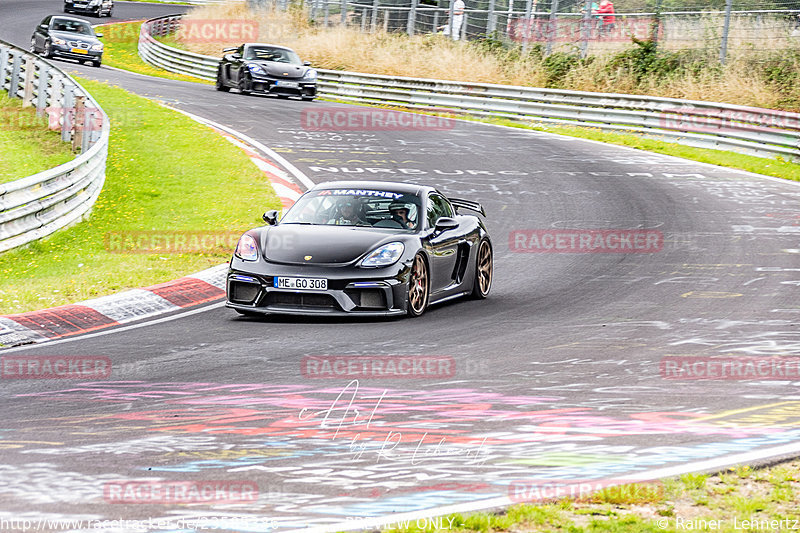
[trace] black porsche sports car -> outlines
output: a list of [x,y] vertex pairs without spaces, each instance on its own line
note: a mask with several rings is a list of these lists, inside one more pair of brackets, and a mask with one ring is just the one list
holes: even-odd
[[277,314],[390,316],[401,315],[420,316],[430,304],[466,295],[483,300],[490,292],[493,273],[493,248],[487,229],[478,214],[461,214],[462,209],[486,215],[480,203],[446,197],[434,188],[400,183],[378,182],[332,182],[318,185],[307,192],[278,220],[277,210],[262,215],[267,225],[247,231],[240,239],[231,261],[227,279],[227,306],[244,315]]
[[216,90],[227,91],[233,88],[237,89],[243,94],[257,93],[274,94],[280,97],[298,96],[305,100],[312,100],[316,97],[317,71],[310,67],[310,62],[302,62],[297,54],[289,48],[274,45],[254,43],[248,43],[235,48],[224,49],[226,53],[219,63],[216,80]]
[[30,52],[35,53],[41,53],[44,58],[57,57],[62,57],[90,63],[96,67],[100,67],[102,62],[103,44],[97,39],[103,35],[95,33],[89,22],[78,18],[63,16],[48,16],[41,21],[32,34]]

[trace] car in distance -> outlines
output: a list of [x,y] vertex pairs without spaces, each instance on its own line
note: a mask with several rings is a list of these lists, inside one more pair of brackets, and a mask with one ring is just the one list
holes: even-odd
[[89,22],[81,19],[63,16],[48,16],[41,21],[32,34],[30,52],[40,54],[46,58],[59,57],[72,59],[91,64],[96,67],[100,67],[102,62],[103,45],[98,39],[103,34],[95,34]]
[[114,0],[64,0],[63,10],[66,14],[72,12],[76,13],[80,12],[94,15],[98,17],[106,16],[111,17],[113,12],[114,4]]
[[297,54],[289,48],[269,44],[247,43],[235,48],[224,49],[225,54],[217,66],[216,89],[220,91],[227,91],[234,88],[243,94],[259,93],[264,94],[272,94],[285,98],[292,96],[298,96],[304,100],[312,100],[316,97],[317,71],[310,67],[310,62],[302,62]]
[[478,214],[460,214],[462,208],[485,215],[480,203],[446,197],[433,187],[387,182],[351,182],[321,183],[308,191],[278,220],[277,210],[262,215],[267,225],[247,231],[240,238],[230,263],[226,282],[227,306],[244,315],[272,314],[389,316],[398,315],[420,316],[432,304],[463,296],[484,299],[491,289],[493,272],[493,248],[487,229]]

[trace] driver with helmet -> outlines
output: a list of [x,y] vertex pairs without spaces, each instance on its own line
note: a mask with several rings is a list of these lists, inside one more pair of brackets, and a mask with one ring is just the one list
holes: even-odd
[[350,199],[345,199],[339,206],[339,216],[332,219],[328,222],[329,224],[342,225],[357,225],[363,223],[358,214],[355,201]]
[[392,219],[398,223],[404,228],[413,229],[416,227],[415,221],[410,219],[409,217],[411,210],[411,205],[403,201],[395,200],[389,205],[389,209]]

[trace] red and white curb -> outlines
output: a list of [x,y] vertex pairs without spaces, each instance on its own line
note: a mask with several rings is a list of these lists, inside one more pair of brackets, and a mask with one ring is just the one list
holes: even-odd
[[[37,343],[90,332],[157,316],[219,300],[224,296],[228,264],[222,264],[182,278],[144,288],[129,290],[103,297],[43,310],[0,316],[0,347],[9,347],[25,344]],[[181,111],[192,119],[212,127],[232,143],[241,148],[270,181],[284,208],[291,206],[303,192],[301,185],[307,187],[313,186],[313,182],[287,161],[260,143],[231,129]],[[292,173],[285,171],[271,159],[276,159]]]

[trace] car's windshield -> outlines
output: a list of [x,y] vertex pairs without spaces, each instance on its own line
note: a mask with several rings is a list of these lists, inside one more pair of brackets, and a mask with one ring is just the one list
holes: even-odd
[[297,54],[291,50],[277,47],[261,46],[248,46],[245,52],[245,59],[254,60],[263,60],[298,65],[302,65],[302,62]]
[[389,191],[352,189],[324,189],[322,190],[309,192],[297,201],[281,220],[281,224],[337,225],[417,230],[420,208],[420,201],[417,196]]
[[93,36],[94,34],[91,27],[87,22],[67,19],[55,18],[51,25],[51,29],[55,31],[59,31],[79,34],[89,36]]

